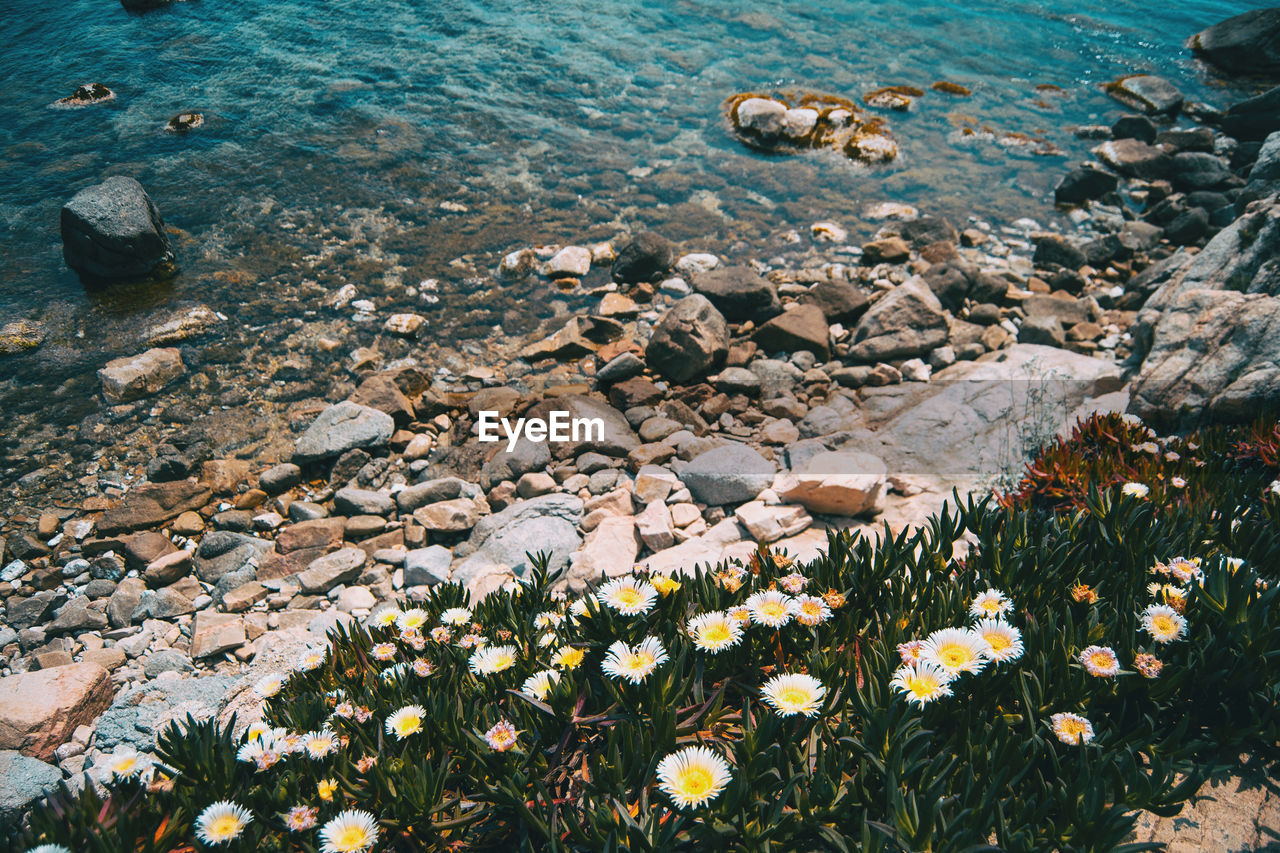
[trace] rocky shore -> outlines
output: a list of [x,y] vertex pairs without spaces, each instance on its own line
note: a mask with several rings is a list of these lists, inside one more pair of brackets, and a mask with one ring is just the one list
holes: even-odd
[[[1076,230],[1048,230],[1032,220],[957,223],[898,204],[867,209],[879,232],[857,246],[844,223],[820,222],[784,234],[778,252],[739,263],[645,232],[603,243],[526,247],[494,260],[499,281],[532,281],[566,309],[523,339],[495,339],[491,352],[463,352],[429,339],[422,313],[383,314],[353,286],[316,294],[316,310],[352,313],[352,322],[381,328],[381,347],[344,351],[343,336],[321,320],[283,335],[274,372],[264,377],[286,426],[238,448],[221,439],[217,417],[186,426],[166,397],[185,383],[223,403],[222,419],[256,418],[207,372],[189,372],[191,346],[207,355],[222,318],[202,305],[153,330],[137,355],[111,361],[99,371],[104,408],[81,427],[88,437],[123,429],[134,456],[86,458],[80,471],[37,471],[20,482],[0,520],[0,763],[9,768],[0,826],[61,778],[77,779],[119,746],[147,750],[166,721],[189,713],[253,719],[257,677],[281,669],[333,629],[448,580],[484,594],[528,570],[528,552],[545,552],[572,589],[641,565],[662,574],[747,556],[765,543],[804,560],[822,549],[827,528],[895,529],[923,518],[953,493],[985,489],[1018,472],[1027,451],[1089,411],[1127,411],[1168,429],[1209,417],[1239,421],[1280,402],[1280,115],[1189,108],[1169,82],[1147,74],[1118,80],[1109,91],[1135,113],[1075,133],[1097,141],[1096,160],[1067,170],[1054,193]],[[64,214],[68,263],[95,276],[151,270],[174,259],[158,213],[138,184],[114,180],[101,196],[140,212],[130,226],[154,239],[104,235],[79,195]],[[554,411],[603,422],[605,433],[559,443],[479,441],[480,414],[543,419]],[[794,111],[756,96],[734,102],[734,120],[759,128]],[[0,353],[39,346],[40,328],[12,323],[0,332]]]

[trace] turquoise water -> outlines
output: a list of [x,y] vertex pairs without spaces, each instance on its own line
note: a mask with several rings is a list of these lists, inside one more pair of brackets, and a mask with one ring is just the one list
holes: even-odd
[[[1051,188],[1068,163],[1088,153],[1069,126],[1112,121],[1122,111],[1098,86],[1124,73],[1151,71],[1167,76],[1191,98],[1222,105],[1241,94],[1206,75],[1181,46],[1188,34],[1254,5],[1202,0],[1153,7],[1147,2],[826,2],[478,2],[189,0],[137,17],[108,0],[7,0],[0,10],[0,225],[4,234],[0,318],[45,321],[51,340],[38,352],[0,362],[0,400],[9,412],[40,405],[69,421],[85,413],[94,370],[110,356],[139,351],[138,329],[182,306],[205,302],[241,328],[311,314],[321,293],[351,281],[383,311],[423,306],[402,293],[405,284],[442,279],[432,330],[462,339],[480,338],[497,322],[518,326],[540,307],[486,279],[502,252],[531,243],[605,239],[625,229],[654,228],[692,248],[766,258],[768,235],[823,219],[838,219],[859,236],[874,229],[860,214],[868,204],[893,199],[957,217],[1051,219]],[[971,87],[968,99],[928,91],[907,114],[886,115],[903,154],[892,166],[866,170],[823,156],[772,158],[743,148],[726,131],[720,105],[736,91],[805,88],[850,96],[887,84],[928,86],[939,79]],[[166,287],[87,293],[61,262],[57,210],[75,191],[115,173],[141,179],[174,229],[182,274]],[[966,122],[1047,137],[1064,155],[1048,157],[956,135]],[[104,82],[119,94],[111,103],[73,111],[46,107],[87,80]],[[184,137],[161,130],[172,114],[204,111],[207,125]],[[59,389],[58,405],[31,395],[32,386]]]

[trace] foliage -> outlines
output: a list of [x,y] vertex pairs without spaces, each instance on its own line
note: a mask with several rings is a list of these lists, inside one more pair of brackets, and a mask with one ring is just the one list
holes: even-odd
[[[1280,757],[1280,613],[1276,569],[1280,564],[1280,495],[1274,494],[1276,432],[1266,427],[1171,440],[1151,454],[1143,428],[1113,417],[1096,419],[1038,456],[1017,494],[956,504],[913,533],[883,531],[877,541],[832,534],[827,554],[801,567],[763,548],[746,567],[723,565],[671,579],[635,577],[639,598],[608,589],[566,601],[544,570],[472,604],[457,584],[433,588],[415,630],[416,611],[334,636],[319,667],[294,671],[267,704],[265,721],[288,732],[239,734],[191,721],[166,733],[147,776],[112,783],[110,795],[64,793],[33,816],[24,843],[60,842],[75,850],[327,850],[317,832],[341,811],[356,808],[377,817],[379,850],[736,850],[745,851],[1034,850],[1110,850],[1122,844],[1141,810],[1173,815],[1208,775],[1232,769],[1245,752],[1269,767]],[[893,684],[913,641],[972,625],[984,602],[1021,636],[1022,654],[997,662],[989,645],[980,671],[950,680],[950,694],[914,704]],[[716,654],[699,648],[686,627],[693,616],[743,606],[752,595],[802,586],[831,611],[818,625],[802,625],[795,609],[781,628],[758,605],[736,645]],[[680,806],[657,774],[662,758],[697,744],[726,759],[732,778],[704,804]],[[783,716],[760,692],[781,673],[808,673],[826,689],[817,713]],[[669,657],[636,682],[609,676],[601,665],[615,642],[637,643],[657,636]],[[249,809],[254,819],[226,846],[203,848],[192,827],[197,815],[220,799]],[[1154,603],[1186,617],[1186,636],[1159,644],[1140,616]],[[293,735],[327,727],[342,737],[337,751],[317,758],[288,750]],[[517,650],[511,666],[485,675],[473,672],[476,639]],[[1087,718],[1094,736],[1075,745],[1055,733],[1054,714]],[[1114,651],[1119,673],[1094,676],[1080,656],[1093,645]],[[281,748],[267,768],[235,756],[255,737]],[[397,710],[421,706],[421,727],[400,738],[385,725]],[[290,832],[283,815],[298,806],[316,808],[316,827]],[[525,680],[545,669],[559,673],[545,693]],[[504,720],[515,728],[514,746],[507,746],[492,732]],[[1149,485],[1147,496],[1125,494],[1123,482]],[[566,665],[565,649],[582,651],[579,665]]]

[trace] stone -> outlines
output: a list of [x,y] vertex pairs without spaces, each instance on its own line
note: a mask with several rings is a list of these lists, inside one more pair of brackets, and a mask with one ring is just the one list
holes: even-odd
[[556,481],[551,475],[544,472],[530,472],[521,476],[516,485],[518,495],[522,498],[532,498],[555,491],[557,487]]
[[473,528],[488,505],[480,499],[468,498],[464,497],[432,503],[414,510],[413,517],[417,524],[429,531],[448,533],[464,532]]
[[1168,177],[1173,167],[1173,157],[1162,149],[1136,139],[1120,139],[1105,141],[1093,149],[1093,153],[1108,166],[1123,175],[1146,180],[1155,180]]
[[888,293],[870,308],[855,327],[853,335],[854,345],[849,353],[854,359],[864,362],[877,362],[922,355],[946,342],[948,327],[946,315],[938,298],[922,278],[914,276]]
[[432,545],[425,548],[408,550],[404,556],[404,583],[406,587],[435,585],[449,581],[452,554],[449,549],[439,545]]
[[861,261],[865,264],[872,265],[883,263],[897,264],[909,260],[911,248],[907,242],[899,236],[893,235],[879,239],[863,244]]
[[337,490],[334,496],[335,509],[339,515],[351,516],[362,515],[391,516],[395,511],[397,502],[388,494],[381,492],[348,487]]
[[1059,204],[1080,204],[1086,201],[1098,199],[1116,190],[1119,181],[1114,174],[1088,166],[1081,166],[1073,169],[1064,176],[1055,189],[1055,202]]
[[145,582],[138,578],[123,578],[108,600],[106,612],[110,626],[118,628],[133,625],[133,615],[141,601],[142,594],[147,588]]
[[505,441],[497,445],[493,453],[482,467],[480,481],[489,489],[502,481],[513,481],[526,472],[543,469],[552,461],[551,451],[548,443],[531,441],[527,436],[521,435],[513,449],[509,450]]
[[1214,154],[1205,152],[1185,151],[1172,156],[1172,180],[1176,189],[1189,192],[1212,189],[1232,183],[1236,179],[1227,160]]
[[762,384],[760,377],[754,372],[745,368],[737,367],[727,367],[717,375],[709,378],[713,386],[718,390],[730,395],[737,394],[743,394],[753,397],[760,395]]
[[634,519],[629,516],[612,516],[602,520],[587,536],[582,550],[575,555],[569,574],[570,587],[581,588],[587,581],[594,583],[603,578],[609,578],[631,573],[641,546]]
[[40,347],[44,342],[47,336],[46,328],[43,324],[29,320],[20,320],[7,323],[0,327],[0,356],[14,355]]
[[781,309],[776,286],[747,266],[727,266],[714,269],[695,276],[692,283],[695,292],[704,294],[727,321],[738,322],[749,320],[761,321],[778,314]]
[[671,243],[660,235],[650,232],[642,232],[632,237],[621,245],[613,262],[611,273],[614,281],[628,283],[652,282],[658,280],[671,271],[675,255]]
[[841,280],[823,280],[812,286],[808,292],[801,297],[801,301],[811,303],[817,306],[829,322],[854,322],[865,312],[869,304],[868,297],[850,282]]
[[295,463],[303,464],[337,457],[354,448],[378,448],[387,445],[395,429],[395,423],[392,417],[383,412],[348,401],[342,401],[323,410],[295,443],[293,458]]
[[552,494],[514,503],[508,508],[481,519],[473,530],[467,544],[471,553],[454,568],[453,579],[466,584],[477,582],[486,576],[511,575],[522,576],[528,571],[530,564],[527,552],[545,551],[550,555],[549,568],[554,571],[566,566],[572,553],[578,550],[581,540],[577,528],[582,519],[583,503],[578,497],[561,494]]
[[715,506],[742,503],[753,499],[772,482],[776,470],[774,464],[752,448],[739,444],[729,444],[703,452],[685,465],[679,472],[680,479],[701,503]]
[[197,613],[192,623],[190,656],[194,660],[199,660],[237,649],[247,642],[243,618],[237,615],[206,610]]
[[56,614],[54,619],[44,628],[49,636],[56,636],[81,633],[87,631],[99,631],[107,628],[109,623],[104,611],[91,607],[92,602],[85,596],[78,596],[69,600]]
[[768,505],[758,499],[739,506],[733,515],[758,543],[763,544],[773,542],[784,537],[797,534],[812,525],[812,518],[804,508],[796,506]]
[[104,397],[112,404],[130,402],[154,394],[186,372],[179,350],[175,348],[152,348],[138,355],[113,359],[98,371]]
[[354,613],[358,611],[370,611],[377,603],[377,599],[369,589],[361,586],[354,586],[343,589],[338,595],[335,602],[336,609],[344,613]]
[[663,398],[664,392],[649,380],[641,377],[636,377],[616,383],[609,391],[608,398],[615,408],[624,412],[629,409],[639,406],[652,406]]
[[4,780],[0,787],[0,831],[6,831],[11,827],[17,827],[24,816],[37,801],[54,792],[62,780],[62,773],[57,767],[14,750],[0,750],[0,779]]
[[1017,339],[1019,343],[1036,344],[1048,346],[1061,347],[1065,345],[1065,333],[1061,322],[1055,316],[1032,316],[1025,319],[1019,329]]
[[102,648],[98,649],[86,649],[81,655],[81,662],[97,665],[109,671],[113,671],[123,665],[126,661],[126,656],[124,652],[115,648]]
[[883,460],[872,454],[854,450],[839,450],[818,453],[806,459],[790,471],[781,473],[773,484],[773,490],[783,500],[800,504],[813,513],[851,517],[878,513],[883,507],[887,489],[887,468]]
[[182,673],[194,671],[194,666],[190,657],[177,649],[161,649],[152,653],[148,658],[144,666],[144,673],[147,678],[153,679],[165,672],[177,672]]
[[1280,296],[1219,290],[1194,289],[1181,292],[1164,310],[1155,326],[1152,344],[1133,384],[1128,410],[1150,423],[1161,425],[1198,423],[1207,420],[1246,421],[1280,403]]
[[1188,245],[1196,243],[1210,231],[1210,216],[1204,208],[1194,207],[1182,212],[1164,227],[1164,235],[1173,245]]
[[216,584],[226,575],[247,568],[255,568],[265,559],[265,555],[272,549],[272,543],[249,535],[228,531],[215,531],[205,536],[196,552],[194,563],[194,572],[201,581],[210,584]]
[[1111,136],[1114,140],[1128,138],[1137,139],[1148,144],[1155,144],[1158,134],[1158,128],[1152,120],[1143,115],[1126,115],[1117,120],[1111,127]]
[[751,338],[766,352],[788,352],[809,351],[824,362],[830,355],[828,323],[820,308],[812,304],[798,304],[761,325]]
[[398,423],[406,423],[414,418],[415,412],[413,403],[400,387],[393,374],[386,372],[371,375],[364,379],[357,388],[348,398],[349,402],[376,410],[390,416]]
[[700,273],[716,268],[720,262],[716,255],[707,253],[690,253],[682,256],[676,260],[674,268],[676,273],[688,279]]
[[668,495],[680,488],[680,480],[672,471],[659,465],[642,465],[637,471],[633,488],[636,499],[645,504],[657,501],[665,501]]
[[1184,100],[1182,93],[1166,79],[1158,76],[1141,74],[1123,77],[1107,85],[1104,89],[1111,97],[1129,107],[1150,115],[1176,115],[1181,108]]
[[303,592],[307,594],[325,594],[335,586],[352,582],[358,578],[369,558],[361,548],[347,547],[314,559],[297,577]]
[[623,320],[632,319],[640,313],[639,307],[633,299],[620,293],[612,292],[604,294],[598,307],[599,314],[603,317]]
[[623,457],[639,445],[640,441],[623,415],[600,398],[586,395],[566,395],[545,399],[529,409],[526,418],[549,420],[553,412],[563,412],[570,420],[601,421],[604,430],[584,429],[580,435],[570,434],[570,439],[566,441],[547,442],[552,457],[559,460],[575,458],[585,452],[597,452],[613,457]]
[[302,482],[302,472],[299,466],[292,463],[280,463],[259,474],[259,486],[270,495],[282,494]]
[[550,358],[563,360],[574,359],[596,352],[604,344],[621,337],[622,327],[618,321],[606,317],[579,316],[571,318],[560,330],[521,349],[520,357],[526,361],[537,361]]
[[1280,72],[1280,9],[1268,8],[1250,10],[1217,23],[1189,38],[1186,44],[1198,57],[1231,74],[1272,76]]
[[222,596],[221,606],[229,613],[238,613],[247,610],[257,603],[265,600],[271,592],[259,582],[253,581],[235,587]]
[[395,499],[400,511],[407,514],[429,504],[461,498],[477,499],[482,497],[482,491],[478,486],[456,477],[444,477],[429,480],[406,487],[396,494]]
[[774,445],[787,445],[797,440],[800,436],[800,431],[791,420],[783,418],[769,422],[761,428],[761,439],[764,443]]
[[635,516],[636,532],[645,547],[655,552],[673,546],[675,542],[672,515],[666,504],[661,500],[654,500],[646,505],[643,511]]
[[715,369],[723,362],[728,352],[728,328],[724,317],[704,295],[694,294],[679,300],[659,321],[655,328],[645,351],[645,360],[652,369],[677,382],[684,382]]
[[1276,86],[1258,95],[1231,105],[1221,117],[1221,130],[1238,140],[1261,140],[1270,134],[1280,130],[1280,86]]
[[60,220],[64,261],[88,282],[94,283],[143,278],[171,267],[174,257],[160,214],[143,187],[133,178],[117,176],[78,192],[62,208]]
[[568,246],[561,249],[544,265],[543,274],[551,278],[571,277],[580,278],[589,272],[591,265],[591,251],[585,247],[575,246]]
[[596,380],[603,385],[628,379],[640,375],[644,369],[644,361],[633,352],[624,352],[615,357],[596,371]]
[[100,666],[90,663],[73,664],[0,678],[0,750],[18,750],[25,755],[45,761],[51,759],[57,747],[70,740],[77,727],[91,724],[111,703],[115,690],[108,672]]
[[[170,620],[196,612],[195,602],[172,586],[156,590],[146,590],[142,594],[132,616],[132,622],[136,624],[148,619]],[[234,581],[237,586],[241,580],[252,577],[252,571],[239,573],[239,580]],[[230,573],[222,579],[229,583],[233,580]]]
[[954,243],[958,242],[958,232],[954,224],[944,217],[922,216],[903,223],[898,229],[901,237],[916,248],[922,248],[931,244],[942,242]]
[[1032,235],[1032,239],[1036,246],[1033,262],[1037,268],[1057,266],[1076,270],[1087,262],[1083,251],[1062,235],[1050,233]]

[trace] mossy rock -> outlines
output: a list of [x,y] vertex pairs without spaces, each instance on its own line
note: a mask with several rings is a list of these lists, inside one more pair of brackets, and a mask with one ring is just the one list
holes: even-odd
[[41,347],[46,338],[46,331],[42,324],[28,320],[24,320],[8,323],[0,329],[0,356],[10,356]]

